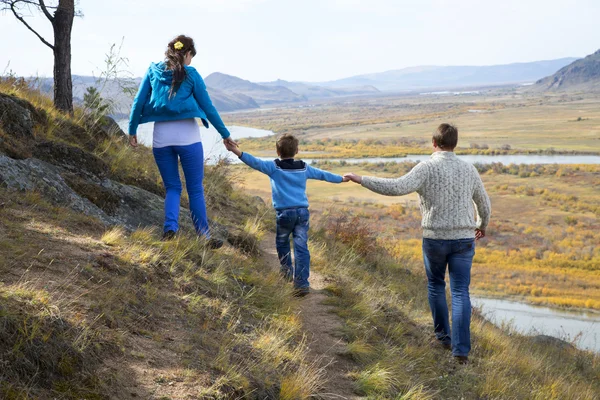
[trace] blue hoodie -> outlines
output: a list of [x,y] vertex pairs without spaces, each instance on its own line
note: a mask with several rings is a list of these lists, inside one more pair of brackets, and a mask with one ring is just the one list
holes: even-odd
[[272,192],[272,199],[273,205],[276,210],[291,208],[303,207],[308,208],[308,201],[306,193],[306,183],[307,179],[313,179],[326,181],[332,183],[341,183],[343,179],[342,176],[338,175],[312,167],[301,160],[287,159],[270,161],[266,161],[255,158],[249,153],[243,152],[240,157],[241,161],[254,169],[264,173],[270,177]]
[[149,122],[169,121],[193,118],[201,118],[204,125],[207,129],[209,120],[224,139],[228,138],[230,134],[212,103],[205,84],[202,78],[195,68],[185,65],[186,77],[173,97],[169,99],[169,93],[172,81],[173,74],[172,70],[166,70],[164,61],[151,64],[140,85],[139,90],[133,102],[129,125],[129,135],[136,135],[138,125]]

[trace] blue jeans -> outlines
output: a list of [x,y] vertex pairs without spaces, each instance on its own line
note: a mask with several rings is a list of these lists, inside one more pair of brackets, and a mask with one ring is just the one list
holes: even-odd
[[[451,343],[453,356],[467,356],[471,348],[470,337],[471,306],[469,292],[470,276],[472,263],[475,252],[475,239],[443,240],[437,240],[424,238],[422,247],[425,267],[428,280],[428,297],[434,324],[434,329],[437,339],[446,344]],[[452,305],[452,331],[450,330],[448,310],[445,289],[445,278],[446,266],[448,266],[450,278]]]
[[[287,277],[293,279],[295,288],[305,288],[309,287],[310,254],[308,248],[309,212],[308,208],[290,208],[276,211],[277,230],[276,235],[276,246],[281,267],[281,272]],[[294,261],[295,267],[292,269],[292,264],[290,244],[290,235],[293,235],[294,251]]]
[[179,228],[178,224],[182,186],[179,171],[179,159],[185,176],[192,220],[197,233],[209,237],[209,231],[203,187],[204,167],[203,147],[201,141],[187,146],[170,146],[153,149],[153,153],[166,190],[164,232],[171,231],[177,232]]

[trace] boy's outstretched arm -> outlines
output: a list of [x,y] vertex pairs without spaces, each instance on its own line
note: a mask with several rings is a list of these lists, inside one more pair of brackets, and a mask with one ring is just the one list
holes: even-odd
[[312,167],[307,164],[307,179],[313,179],[326,181],[331,183],[335,183],[348,182],[348,179],[339,175],[335,174],[316,168]]
[[252,168],[257,170],[270,176],[275,170],[275,163],[272,161],[266,161],[260,160],[248,153],[241,151],[238,146],[232,143],[225,143],[225,147],[230,151],[240,158],[241,161]]

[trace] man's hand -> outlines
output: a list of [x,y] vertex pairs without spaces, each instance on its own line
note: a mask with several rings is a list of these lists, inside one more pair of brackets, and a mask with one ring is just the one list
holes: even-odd
[[361,185],[362,182],[362,176],[354,174],[355,173],[348,173],[343,176],[344,179],[348,179],[345,181],[351,181]]
[[343,178],[342,181],[343,183],[348,182],[351,180],[347,177],[345,176],[341,177]]
[[476,229],[475,232],[476,232],[475,239],[477,240],[481,239],[485,237],[485,232],[484,230]]
[[138,147],[137,136],[135,135],[130,135],[129,139],[129,143],[133,148]]

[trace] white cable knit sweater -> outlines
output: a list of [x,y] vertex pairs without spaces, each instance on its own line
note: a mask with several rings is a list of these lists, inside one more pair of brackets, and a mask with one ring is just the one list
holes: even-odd
[[[473,165],[461,160],[452,152],[434,152],[430,159],[417,165],[407,174],[399,178],[390,179],[371,177],[363,177],[362,186],[377,193],[390,196],[400,196],[415,192],[419,193],[422,216],[423,237],[428,238],[449,240],[475,237],[475,228],[485,230],[489,221],[491,210],[491,204],[478,172]],[[477,212],[477,220],[474,219]]]

